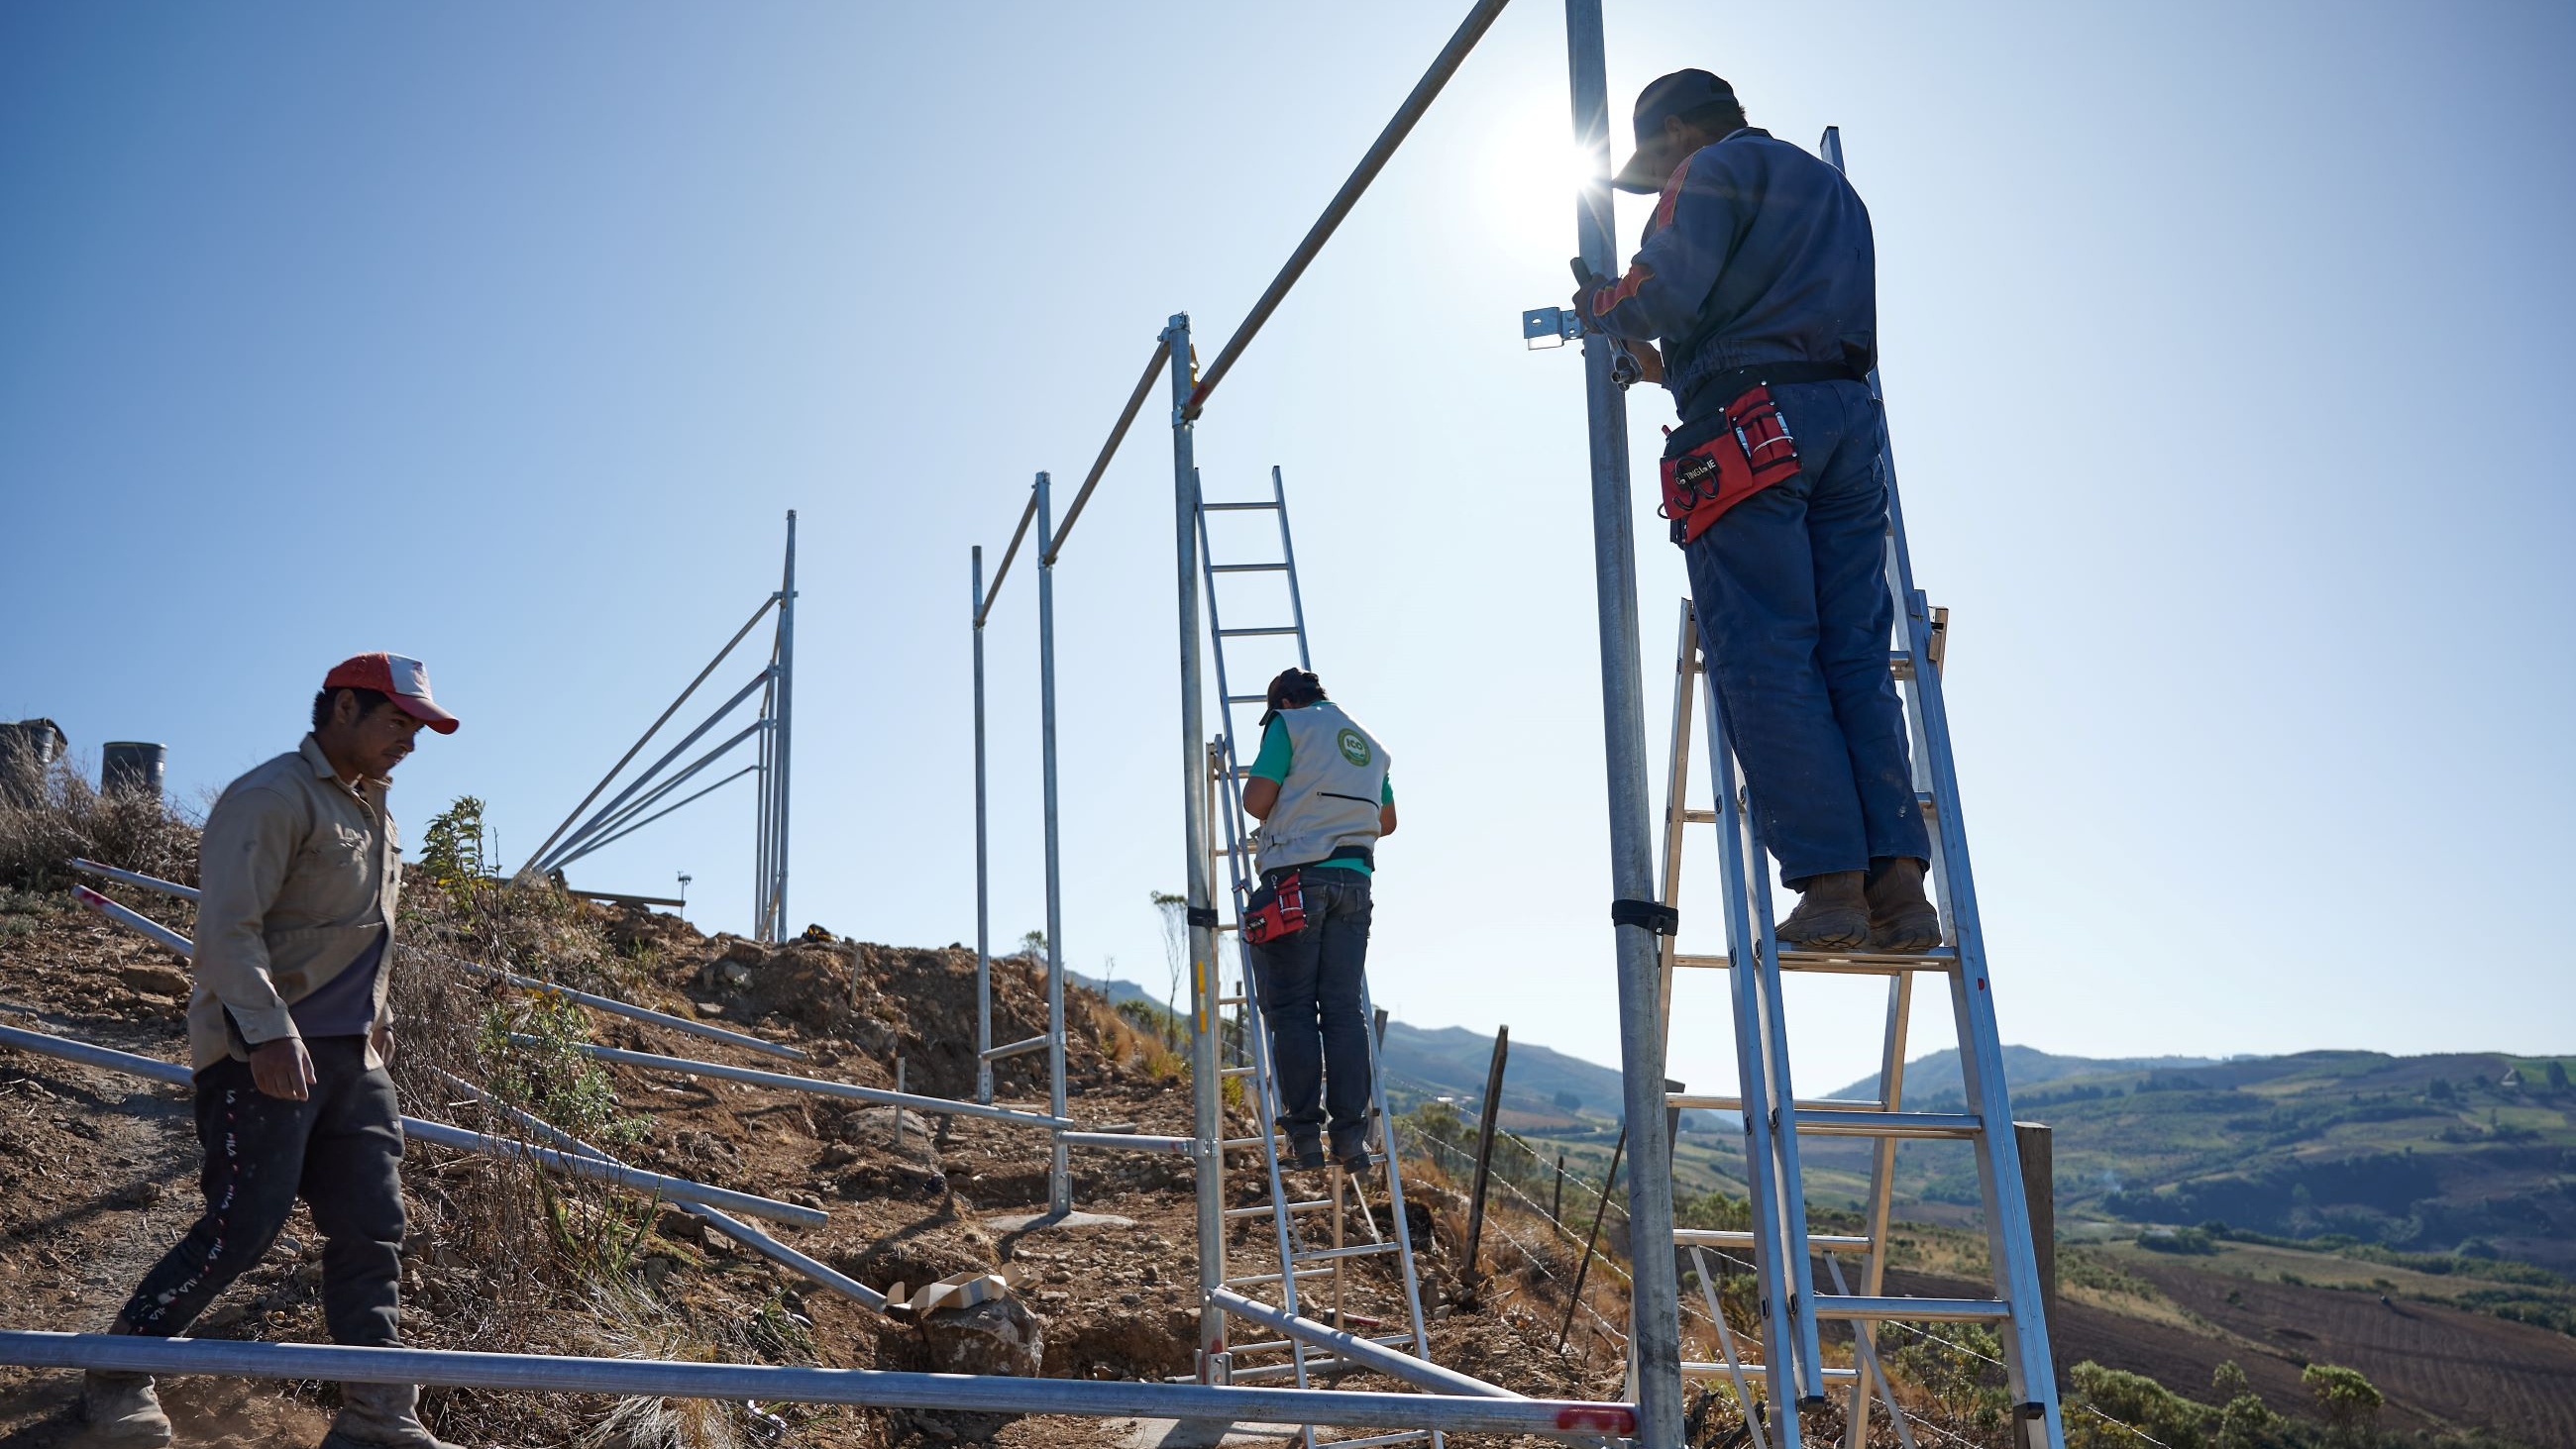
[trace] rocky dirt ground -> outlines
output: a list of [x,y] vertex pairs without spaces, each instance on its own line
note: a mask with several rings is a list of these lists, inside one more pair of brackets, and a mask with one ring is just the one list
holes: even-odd
[[[1197,1331],[1192,1183],[1185,1159],[1106,1150],[1074,1154],[1075,1221],[1045,1222],[1047,1140],[1019,1126],[908,1113],[704,1076],[611,1067],[615,1112],[643,1120],[644,1138],[621,1154],[639,1165],[829,1210],[828,1226],[776,1229],[780,1239],[878,1289],[1015,1263],[1026,1273],[1015,1304],[932,1326],[895,1323],[772,1265],[680,1213],[606,1195],[540,1193],[528,1168],[414,1146],[405,1173],[414,1231],[406,1248],[406,1332],[419,1344],[1126,1378],[1187,1374]],[[559,905],[544,929],[549,956],[513,953],[513,964],[654,1007],[800,1045],[811,1059],[793,1070],[865,1085],[893,1086],[899,1056],[909,1090],[954,1098],[973,1093],[973,954],[829,940],[776,950],[696,932],[674,918]],[[12,1326],[93,1330],[194,1213],[196,1154],[182,1093],[0,1047],[0,1319]],[[559,1400],[540,1406],[467,1392],[431,1393],[427,1416],[467,1444],[806,1445],[872,1449],[957,1443],[1082,1446],[1215,1442],[1206,1426],[856,1410]],[[181,962],[55,895],[0,900],[0,1021],[170,1059],[183,1057]],[[1561,1358],[1534,1313],[1454,1301],[1454,1248],[1443,1216],[1418,1209],[1414,1220],[1436,1360],[1535,1395],[1613,1396],[1618,1367]],[[1186,1135],[1190,1096],[1168,1055],[1079,989],[1069,992],[1071,1113],[1085,1122]],[[167,1395],[184,1444],[317,1442],[337,1393],[332,1387],[179,1379]],[[318,1313],[319,1241],[301,1215],[275,1250],[223,1298],[197,1331],[201,1336],[326,1341]],[[472,1034],[458,1022],[515,998],[428,955],[405,953],[408,1001],[444,1025],[431,1059],[454,1062]],[[74,1443],[71,1375],[0,1369],[0,1449]],[[648,1024],[593,1014],[589,1037],[603,1044],[777,1070],[777,1059]],[[995,968],[996,1040],[1034,1035],[1043,1026],[1042,978],[1031,962],[1006,959]],[[415,1056],[399,1070],[412,1114],[483,1125]],[[1350,1267],[1346,1308],[1373,1318],[1400,1313],[1390,1261]],[[1002,1100],[1043,1101],[1042,1055],[1001,1063]],[[1236,1269],[1270,1257],[1268,1224],[1239,1219],[1228,1244]],[[1249,1164],[1229,1177],[1237,1202],[1262,1200]],[[148,907],[184,932],[190,912],[176,902]],[[411,938],[471,943],[453,924]],[[1343,1383],[1392,1390],[1403,1386],[1356,1375]]]

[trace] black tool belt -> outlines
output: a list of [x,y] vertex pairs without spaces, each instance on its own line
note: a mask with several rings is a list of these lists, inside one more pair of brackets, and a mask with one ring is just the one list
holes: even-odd
[[1747,365],[1718,372],[1692,385],[1694,401],[1704,401],[1703,406],[1721,406],[1751,387],[1765,383],[1777,385],[1830,381],[1854,381],[1866,383],[1866,374],[1842,362],[1782,361]]

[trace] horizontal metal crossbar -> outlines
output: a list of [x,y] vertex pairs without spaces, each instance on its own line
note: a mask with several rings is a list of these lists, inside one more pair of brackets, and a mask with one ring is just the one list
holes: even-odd
[[1260,501],[1230,502],[1202,502],[1200,505],[1202,512],[1275,510],[1279,505],[1275,501],[1264,500]]
[[[1235,1288],[1272,1285],[1282,1281],[1284,1274],[1274,1272],[1264,1274],[1226,1278],[1223,1285]],[[1296,1277],[1301,1279],[1329,1275],[1333,1270],[1328,1266],[1296,1270]]]
[[[1667,1106],[1684,1110],[1741,1111],[1744,1105],[1739,1097],[1707,1094],[1667,1093]],[[1816,1099],[1798,1102],[1800,1111],[1813,1110],[1848,1109],[1874,1112],[1881,1110],[1881,1103],[1855,1099]]]
[[1216,637],[1227,638],[1262,636],[1295,636],[1299,631],[1295,625],[1227,628],[1215,630]]
[[[1675,1229],[1674,1239],[1677,1246],[1724,1247],[1754,1248],[1759,1242],[1755,1234],[1747,1230]],[[1812,1249],[1853,1252],[1867,1251],[1872,1241],[1868,1236],[1819,1234],[1809,1233],[1807,1240]]]
[[1267,703],[1267,695],[1229,695],[1224,698],[1227,704],[1240,704]]
[[1283,562],[1269,563],[1217,564],[1208,564],[1208,570],[1213,573],[1284,572],[1288,570],[1288,565]]
[[1334,1328],[1220,1288],[1207,1295],[1212,1306],[1266,1325],[1284,1334],[1434,1392],[1512,1396],[1512,1391],[1406,1353],[1377,1340]]
[[[702,1061],[578,1043],[572,1048],[586,1056],[655,1071],[713,1077],[783,1090],[792,1090],[911,1109],[928,1114],[962,1116],[1054,1131],[1078,1130],[1078,1124],[1071,1119],[947,1099]],[[536,1044],[534,1039],[514,1034],[514,1044]]]
[[1041,1050],[1047,1047],[1052,1039],[1049,1035],[1041,1034],[1008,1044],[987,1049],[982,1055],[985,1061],[996,1061]]
[[1127,1133],[1065,1132],[1055,1135],[1069,1147],[1108,1148],[1189,1156],[1195,1147],[1197,1139],[1189,1137]]
[[1818,1317],[1848,1320],[1953,1321],[1998,1321],[2010,1317],[2009,1303],[1999,1300],[1894,1296],[1819,1295],[1814,1298],[1814,1310]]
[[1617,1403],[1495,1397],[1490,1385],[1455,1393],[1384,1393],[906,1372],[149,1337],[0,1331],[0,1363],[39,1368],[75,1368],[127,1373],[423,1385],[509,1391],[847,1404],[922,1410],[1273,1422],[1376,1428],[1426,1425],[1452,1431],[1588,1440],[1635,1433],[1635,1407]]

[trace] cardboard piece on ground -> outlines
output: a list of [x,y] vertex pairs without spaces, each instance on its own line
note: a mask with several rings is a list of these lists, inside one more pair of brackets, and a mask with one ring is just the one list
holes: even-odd
[[908,1294],[906,1285],[898,1281],[888,1292],[886,1310],[890,1317],[915,1320],[942,1307],[965,1309],[1011,1294],[1027,1276],[1025,1267],[1013,1262],[997,1272],[967,1270],[925,1286],[916,1294]]

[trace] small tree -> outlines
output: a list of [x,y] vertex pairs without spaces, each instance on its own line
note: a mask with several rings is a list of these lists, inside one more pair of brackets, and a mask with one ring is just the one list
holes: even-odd
[[2212,1389],[2219,1403],[2226,1404],[2243,1395],[2253,1392],[2248,1376],[2237,1362],[2231,1359],[2219,1364],[2212,1376]]
[[2545,1076],[2548,1087],[2553,1092],[2566,1092],[2570,1084],[2568,1071],[2563,1063],[2555,1058],[2546,1063]]
[[2384,1402],[2382,1393],[2359,1371],[2337,1365],[2311,1364],[2302,1373],[2302,1380],[2313,1392],[2330,1426],[2345,1433],[2357,1434],[2371,1426]]
[[1150,893],[1150,900],[1160,916],[1167,957],[1166,1047],[1177,1047],[1177,1001],[1189,952],[1186,895],[1155,890]]

